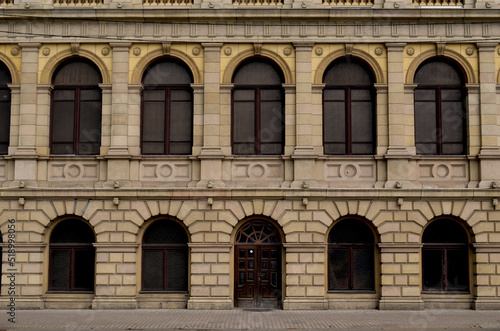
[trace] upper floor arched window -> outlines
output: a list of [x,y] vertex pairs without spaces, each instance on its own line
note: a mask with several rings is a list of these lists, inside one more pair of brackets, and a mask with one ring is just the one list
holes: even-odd
[[67,219],[59,223],[54,229],[51,234],[49,248],[49,291],[94,292],[95,251],[93,244],[95,241],[95,236],[91,228],[84,221],[77,219]]
[[99,85],[102,81],[101,73],[95,64],[84,58],[75,57],[65,61],[58,67],[53,76],[52,106],[51,123],[51,154],[99,155],[101,142],[102,98],[102,92]]
[[284,153],[284,91],[282,86],[284,79],[281,70],[272,62],[262,58],[253,58],[241,64],[237,69],[233,77],[234,89],[232,95],[232,146],[233,154],[240,155],[279,155]]
[[10,138],[10,127],[11,123],[10,119],[11,115],[11,91],[8,85],[12,82],[10,71],[4,63],[0,62],[0,155],[8,154],[8,150]]
[[142,95],[142,129],[141,140],[142,154],[151,155],[186,155],[192,153],[193,135],[193,92],[191,86],[193,79],[190,70],[183,62],[170,58],[164,58],[153,63],[146,70],[143,77],[144,89]]
[[417,85],[414,96],[415,140],[417,154],[426,155],[466,155],[466,116],[465,103],[466,99],[465,80],[462,70],[452,61],[442,58],[433,58],[426,61],[417,69],[414,80]]
[[323,94],[323,123],[324,153],[332,155],[367,155],[375,153],[375,106],[374,75],[369,66],[359,59],[352,57],[344,57],[333,62],[326,70],[324,76],[325,87]]

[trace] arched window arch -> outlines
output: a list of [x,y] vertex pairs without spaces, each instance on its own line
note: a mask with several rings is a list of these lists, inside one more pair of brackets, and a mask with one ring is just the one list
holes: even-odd
[[142,154],[163,155],[173,154],[178,155],[192,154],[193,134],[193,92],[191,86],[193,78],[189,68],[182,62],[172,58],[163,58],[151,64],[146,70],[143,77],[144,89],[142,95],[142,129],[141,140]]
[[353,57],[343,57],[333,62],[326,70],[324,76],[325,87],[323,93],[323,123],[324,153],[332,155],[367,155],[375,153],[375,105],[374,74],[370,67],[362,61]]
[[425,228],[423,235],[422,264],[423,290],[430,292],[450,293],[459,292],[469,292],[469,262],[468,245],[469,241],[466,231],[456,220],[449,218],[441,218],[434,221]]
[[4,155],[8,154],[8,150],[10,138],[10,127],[11,123],[10,119],[11,115],[11,91],[8,86],[12,81],[11,75],[9,70],[4,63],[0,62],[0,155]]
[[95,236],[90,226],[80,219],[66,219],[57,224],[53,230],[50,237],[49,252],[49,291],[94,292],[95,251],[93,244],[95,241]]
[[53,76],[52,83],[54,87],[52,94],[51,135],[51,154],[97,155],[100,151],[101,139],[102,93],[99,85],[102,81],[101,73],[95,64],[85,58],[75,57],[65,61],[58,67]]
[[362,220],[354,218],[346,218],[334,225],[330,232],[328,239],[328,254],[329,258],[328,269],[328,289],[331,291],[375,291],[375,260],[374,251],[375,239],[374,234],[370,227]]
[[188,237],[186,232],[180,224],[172,220],[166,219],[161,219],[153,222],[146,230],[143,238],[142,249],[142,291],[165,292],[187,292],[188,280]]
[[444,58],[431,58],[420,65],[415,74],[414,81],[417,85],[414,96],[415,140],[417,154],[426,155],[466,155],[466,113],[465,104],[466,100],[465,79],[463,72],[455,63]]
[[252,58],[241,64],[236,70],[233,77],[234,88],[232,94],[232,146],[233,154],[240,155],[281,155],[284,150],[284,91],[282,86],[284,79],[281,70],[272,62],[263,58]]

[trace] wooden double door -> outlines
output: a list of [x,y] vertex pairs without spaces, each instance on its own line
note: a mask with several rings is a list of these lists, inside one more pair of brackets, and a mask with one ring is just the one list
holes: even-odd
[[270,245],[266,244],[260,245],[235,245],[235,256],[236,274],[235,281],[236,287],[235,296],[237,306],[247,308],[281,308],[281,245]]

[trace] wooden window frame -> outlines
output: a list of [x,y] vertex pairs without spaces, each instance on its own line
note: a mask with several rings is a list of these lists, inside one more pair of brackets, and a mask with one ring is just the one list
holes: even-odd
[[[82,243],[51,243],[49,251],[49,279],[48,292],[69,292],[90,293],[94,293],[95,280],[92,281],[92,287],[86,288],[77,288],[75,282],[76,282],[76,278],[75,274],[76,270],[76,259],[75,255],[76,251],[84,251],[93,252],[95,255],[95,250],[92,244]],[[69,251],[70,261],[69,265],[67,266],[69,269],[69,287],[64,288],[52,287],[52,282],[53,278],[52,272],[53,262],[52,253],[55,251]],[[94,259],[94,276],[95,274],[95,257]]]
[[0,85],[0,90],[8,92],[9,98],[8,100],[3,100],[0,102],[4,103],[8,103],[8,111],[6,111],[6,114],[2,114],[1,113],[0,118],[6,125],[7,130],[6,141],[0,141],[0,145],[4,145],[7,147],[5,151],[3,152],[2,153],[0,149],[0,155],[6,155],[8,154],[8,146],[9,148],[10,142],[10,135],[11,113],[11,90],[8,86],[4,85]]
[[[150,85],[152,86],[145,85],[141,95],[141,136],[140,145],[142,155],[175,155],[170,153],[170,125],[170,118],[172,105],[171,92],[173,90],[180,90],[189,91],[191,98],[191,121],[190,125],[191,131],[191,139],[186,142],[193,146],[193,124],[194,126],[193,115],[194,103],[193,90],[191,86],[181,85]],[[165,106],[165,126],[163,142],[164,150],[162,154],[152,153],[144,153],[144,136],[145,108],[144,91],[150,91],[152,90],[160,90],[165,92],[165,96],[164,100]],[[192,155],[192,150],[188,153],[182,154],[174,154],[177,155]]]
[[[370,86],[366,85],[362,85],[358,86],[325,86],[324,90],[344,90],[345,96],[345,111],[346,115],[345,122],[345,129],[346,140],[345,147],[346,153],[344,154],[324,153],[327,155],[374,155],[376,148],[376,117],[375,110],[376,104],[375,91],[373,85]],[[372,108],[371,110],[372,118],[371,117],[372,125],[372,131],[373,133],[371,138],[372,150],[370,154],[358,153],[353,154],[352,149],[352,135],[353,137],[352,126],[353,121],[351,109],[352,104],[351,95],[351,90],[365,90],[370,91]],[[324,91],[322,95],[323,111],[323,147],[327,144],[325,132],[327,130],[325,117],[326,113],[325,108],[325,94]]]
[[[170,272],[173,272],[167,266],[168,253],[172,251],[181,251],[185,253],[187,262],[189,260],[188,255],[188,244],[166,244],[162,245],[158,244],[147,244],[143,243],[142,252],[142,262],[143,260],[141,271],[141,293],[187,293],[189,288],[181,289],[170,289],[168,286],[168,277]],[[146,271],[144,266],[145,256],[148,251],[162,251],[162,266],[161,270],[162,276],[162,288],[145,288],[145,275]],[[186,277],[189,277],[188,273],[186,271]]]
[[[332,243],[328,243],[328,256],[335,251],[348,251],[348,261],[347,270],[348,288],[336,288],[331,284],[330,279],[330,275],[328,275],[328,292],[334,293],[337,292],[345,292],[368,293],[375,293],[375,253],[374,244],[366,244],[354,243],[350,244],[346,243],[338,244]],[[373,266],[373,273],[371,279],[371,285],[369,289],[354,288],[354,280],[356,275],[354,269],[354,250],[367,251],[371,253]],[[330,259],[328,259],[328,264],[330,264]]]

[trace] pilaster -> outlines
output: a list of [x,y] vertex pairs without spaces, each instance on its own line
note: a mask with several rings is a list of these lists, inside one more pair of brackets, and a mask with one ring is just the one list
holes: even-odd
[[315,160],[317,157],[313,147],[313,134],[312,127],[314,115],[311,115],[312,101],[312,86],[311,79],[312,75],[311,70],[312,70],[311,59],[313,43],[295,43],[296,65],[296,124],[296,145],[292,157],[294,160],[294,180],[292,187],[301,187],[305,181],[310,186],[318,185],[310,183],[315,180]]
[[492,182],[500,177],[500,170],[496,165],[500,159],[499,135],[497,106],[496,101],[496,84],[495,61],[495,49],[498,43],[478,43],[479,69],[480,105],[481,145],[479,154],[480,164],[480,180],[479,187],[490,187]]
[[475,276],[474,284],[476,284],[476,297],[473,299],[472,308],[479,310],[500,310],[500,243],[474,243],[475,257],[475,268],[474,272]]
[[203,187],[208,185],[208,181],[214,186],[223,186],[222,177],[222,161],[224,157],[220,144],[221,134],[220,126],[221,124],[221,96],[220,73],[220,55],[222,43],[203,43],[204,51],[204,89],[203,112],[203,146],[198,157],[201,161],[201,167],[200,180],[197,186]]
[[113,65],[111,109],[111,145],[107,155],[120,156],[129,156],[128,143],[128,86],[129,64],[129,50],[132,43],[109,43],[113,50]]
[[14,180],[33,181],[37,179],[37,153],[36,149],[37,133],[37,94],[38,72],[38,52],[40,45],[39,43],[19,43],[22,50],[21,67],[22,65],[20,93],[19,124],[18,145],[13,156],[15,160]]
[[408,185],[409,179],[409,159],[411,154],[406,145],[405,131],[405,105],[404,76],[403,53],[406,43],[387,43],[388,79],[388,125],[389,145],[385,156],[387,160],[387,178],[386,187],[395,187],[398,182],[404,185]]

